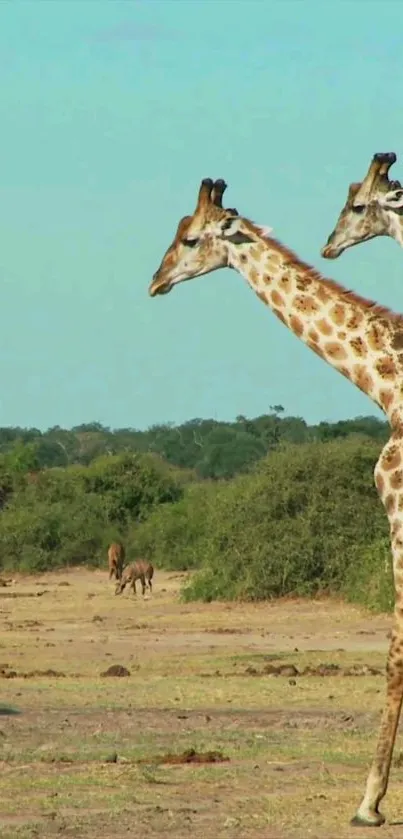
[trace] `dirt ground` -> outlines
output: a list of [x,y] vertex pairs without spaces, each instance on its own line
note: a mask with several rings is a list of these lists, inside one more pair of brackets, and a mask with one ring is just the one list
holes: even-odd
[[[329,599],[280,601],[261,604],[182,604],[178,595],[185,575],[155,572],[153,595],[134,597],[128,590],[116,597],[104,571],[76,570],[18,578],[0,589],[0,839],[48,839],[59,835],[79,839],[120,839],[127,836],[220,839],[337,839],[373,836],[374,830],[350,828],[349,821],[362,795],[384,697],[384,668],[391,617],[369,615],[364,610]],[[403,757],[400,737],[396,746],[388,793],[383,807],[388,823],[375,834],[394,839],[403,831]]]

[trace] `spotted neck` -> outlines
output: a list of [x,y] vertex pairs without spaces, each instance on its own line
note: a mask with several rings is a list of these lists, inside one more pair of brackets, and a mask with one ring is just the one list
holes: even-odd
[[365,393],[385,412],[392,423],[399,421],[403,424],[403,411],[401,407],[403,396],[403,318],[372,302],[358,296],[331,280],[326,279],[274,239],[256,237],[254,244],[230,245],[229,265],[241,273],[258,296],[290,330],[317,354]]

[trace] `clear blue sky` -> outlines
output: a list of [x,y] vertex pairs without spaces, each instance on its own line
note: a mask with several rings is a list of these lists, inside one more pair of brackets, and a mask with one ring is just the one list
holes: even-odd
[[403,312],[403,252],[392,239],[376,240],[346,253],[335,264],[324,261],[318,252],[334,224],[350,181],[362,178],[374,151],[395,151],[400,157],[392,172],[403,177],[403,63],[402,59],[403,3],[386,0],[294,0],[88,0],[9,2],[0,2],[1,124],[0,277],[0,425],[67,426],[96,420],[116,428],[206,417],[229,420],[241,413],[250,416],[266,413],[275,402],[312,423],[378,412],[369,400],[300,343],[257,299],[237,274],[225,269],[180,287],[167,297],[149,299],[147,286],[172,238],[179,217],[193,210],[201,178],[226,178],[228,204],[258,222],[272,226],[277,237],[326,274]]

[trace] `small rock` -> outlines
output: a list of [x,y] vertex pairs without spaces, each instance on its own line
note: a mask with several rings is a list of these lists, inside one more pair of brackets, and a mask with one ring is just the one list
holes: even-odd
[[105,758],[105,762],[108,763],[117,763],[118,759],[118,755],[117,752],[113,752]]
[[119,677],[130,676],[130,671],[122,665],[115,664],[110,666],[107,670],[101,673],[101,677]]
[[297,669],[294,665],[281,665],[277,668],[278,670],[279,675],[284,676],[294,676],[299,675],[299,673]]
[[229,817],[225,820],[224,824],[224,828],[232,828],[238,826],[240,822],[239,819],[233,817]]

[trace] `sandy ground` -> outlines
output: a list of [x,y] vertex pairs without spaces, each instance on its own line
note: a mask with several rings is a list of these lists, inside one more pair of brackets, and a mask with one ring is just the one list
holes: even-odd
[[[374,835],[374,831],[350,829],[349,821],[361,796],[377,730],[384,691],[383,671],[391,620],[333,600],[288,600],[259,604],[182,604],[178,595],[185,575],[156,572],[153,595],[133,597],[128,590],[116,597],[104,571],[77,570],[18,578],[0,590],[0,758],[0,839],[64,836],[111,839],[129,835],[141,837],[226,837],[284,839],[308,836],[325,839]],[[398,742],[385,811],[389,821],[379,835],[400,837],[403,827],[393,823],[403,816],[403,763]],[[113,665],[127,670],[121,678],[102,676]]]

